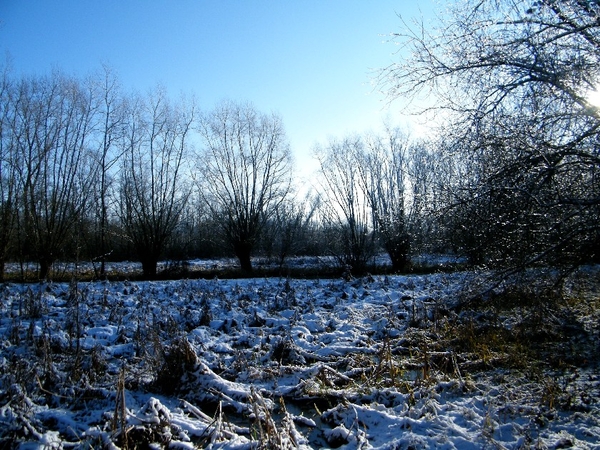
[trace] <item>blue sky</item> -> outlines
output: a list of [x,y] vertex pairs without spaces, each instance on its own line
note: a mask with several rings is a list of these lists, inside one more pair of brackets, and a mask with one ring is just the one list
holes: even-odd
[[371,81],[375,71],[398,59],[397,48],[390,40],[390,33],[401,30],[399,15],[408,20],[428,15],[434,0],[395,1],[315,0],[292,1],[116,0],[0,0],[0,47],[9,57],[15,74],[49,73],[55,67],[69,73],[85,75],[99,70],[102,64],[109,64],[118,75],[125,89],[145,92],[160,82],[176,98],[181,92],[194,94],[201,109],[210,109],[222,99],[250,101],[263,112],[275,111],[282,116],[295,157],[299,165],[310,166],[311,149],[315,142],[324,142],[330,137],[377,128],[385,117],[399,124],[404,123],[401,101],[388,105],[383,95],[372,88]]

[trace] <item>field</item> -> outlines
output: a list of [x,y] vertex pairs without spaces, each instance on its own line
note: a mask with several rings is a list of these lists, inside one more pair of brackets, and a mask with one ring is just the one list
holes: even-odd
[[574,273],[559,287],[548,289],[542,272],[526,275],[527,279],[500,284],[482,296],[475,296],[487,282],[485,273],[459,272],[422,275],[321,279],[261,278],[243,279],[186,279],[171,281],[91,281],[2,285],[0,297],[0,448],[212,448],[229,449],[274,448],[420,449],[431,448],[600,448],[600,314],[599,267],[584,267]]

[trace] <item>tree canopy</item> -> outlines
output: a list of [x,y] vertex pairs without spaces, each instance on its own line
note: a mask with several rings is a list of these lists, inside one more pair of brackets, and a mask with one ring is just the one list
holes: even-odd
[[410,58],[383,69],[380,81],[391,97],[434,96],[427,108],[446,111],[448,119],[442,133],[445,148],[469,165],[466,178],[456,179],[446,187],[451,194],[454,206],[462,211],[464,219],[459,228],[464,231],[466,222],[470,223],[469,239],[462,244],[472,253],[502,263],[532,264],[537,262],[570,263],[600,256],[598,215],[600,203],[600,187],[598,183],[600,110],[588,99],[598,86],[600,71],[600,5],[596,2],[581,0],[526,0],[513,2],[469,0],[450,6],[450,13],[433,32],[422,25],[397,35],[397,39],[410,50]]

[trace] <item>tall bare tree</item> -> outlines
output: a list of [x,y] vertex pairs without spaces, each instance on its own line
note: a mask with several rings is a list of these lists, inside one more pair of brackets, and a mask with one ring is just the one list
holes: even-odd
[[478,222],[472,227],[473,249],[490,262],[522,266],[538,263],[573,263],[600,257],[600,186],[598,174],[600,169],[600,110],[589,101],[590,93],[598,88],[600,80],[600,6],[597,2],[574,0],[521,0],[509,2],[469,0],[452,6],[437,29],[432,31],[424,27],[406,31],[397,38],[410,49],[411,57],[382,71],[382,83],[392,97],[434,93],[438,102],[434,105],[449,111],[446,132],[447,147],[465,163],[471,163],[468,182],[452,183],[449,196],[464,218],[463,224]]
[[408,189],[407,171],[409,156],[409,137],[397,127],[386,126],[384,134],[369,134],[365,140],[365,150],[357,155],[356,165],[358,169],[361,186],[366,196],[372,212],[373,227],[381,243],[390,257],[393,271],[406,271],[410,264],[409,208],[408,199],[404,192]]
[[14,98],[15,83],[10,78],[9,70],[3,69],[0,80],[0,281],[3,281],[5,263],[9,255],[10,248],[14,238],[14,227],[17,215],[17,185],[15,153],[16,149],[15,121],[16,117]]
[[409,180],[409,191],[411,210],[408,226],[411,239],[411,251],[415,252],[438,251],[449,251],[448,245],[444,243],[440,234],[443,227],[439,226],[444,219],[442,207],[446,204],[440,196],[440,187],[445,185],[444,175],[449,171],[445,163],[435,149],[434,143],[430,140],[421,138],[411,143],[408,161],[407,173]]
[[201,157],[199,170],[202,174],[202,194],[215,219],[221,224],[223,234],[239,261],[242,270],[252,271],[251,256],[263,230],[265,223],[274,213],[277,207],[289,194],[291,185],[291,157],[281,118],[274,114],[269,115],[258,112],[252,105],[229,102],[224,102],[202,118],[200,128],[204,141],[204,151]]
[[374,257],[376,249],[376,237],[373,227],[373,210],[365,190],[365,182],[361,183],[363,169],[359,166],[363,162],[364,144],[361,136],[350,136],[341,140],[331,139],[325,147],[315,147],[315,153],[320,165],[320,191],[322,198],[321,214],[323,223],[331,235],[330,244],[330,251],[339,259],[340,263],[346,266],[354,273],[360,274],[364,272],[370,260]]
[[120,175],[119,198],[119,213],[125,234],[135,249],[142,264],[145,277],[155,277],[157,273],[157,264],[177,225],[190,193],[184,170],[185,156],[189,150],[191,130],[196,107],[183,104],[174,105],[169,102],[164,91],[159,89],[146,99],[134,98],[129,104],[126,134],[123,141],[124,151]]
[[97,208],[96,212],[99,231],[99,239],[100,265],[99,276],[104,277],[106,259],[111,251],[107,248],[108,232],[109,208],[110,197],[109,190],[116,166],[123,151],[119,145],[123,140],[123,134],[125,130],[125,102],[120,87],[118,78],[109,67],[105,66],[96,80],[96,99],[97,105],[96,122],[97,150],[94,154],[97,171],[97,179],[94,185]]
[[90,163],[88,142],[90,136],[92,117],[92,92],[84,83],[55,72],[51,77],[21,79],[15,92],[16,118],[14,125],[20,201],[20,231],[23,235],[23,243],[30,248],[39,263],[39,278],[46,278],[54,261],[63,255],[79,220],[87,207],[93,168]]

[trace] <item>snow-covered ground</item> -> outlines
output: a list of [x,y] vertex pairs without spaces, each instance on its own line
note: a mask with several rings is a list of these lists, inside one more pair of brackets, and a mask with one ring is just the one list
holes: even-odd
[[589,269],[584,278],[589,285],[575,290],[560,310],[548,312],[548,337],[539,340],[540,354],[553,345],[547,361],[535,359],[532,342],[512,342],[508,348],[490,330],[519,331],[530,310],[498,311],[492,328],[477,325],[486,318],[453,309],[475,275],[463,273],[416,276],[379,276],[348,280],[305,280],[265,279],[15,284],[3,284],[0,295],[0,446],[31,448],[131,448],[150,447],[246,449],[253,448],[339,448],[414,449],[437,448],[600,448],[600,375],[598,371],[598,292],[591,280],[598,279],[598,268]]
[[[176,275],[200,273],[216,273],[233,270],[240,267],[236,258],[217,258],[215,259],[195,259],[180,261],[162,261],[158,263],[157,269],[158,273],[172,273]],[[296,256],[286,258],[282,263],[276,258],[258,257],[253,259],[254,268],[268,270],[287,269],[319,271],[328,271],[339,267],[339,262],[334,256]],[[428,270],[449,269],[465,263],[464,258],[445,254],[425,254],[412,257],[412,264],[420,270]],[[97,262],[56,262],[52,269],[55,275],[62,278],[88,276],[99,272],[101,263]],[[106,274],[110,276],[138,276],[142,274],[142,266],[140,262],[132,261],[121,261],[117,262],[107,261],[105,268]],[[36,277],[40,266],[35,262],[19,263],[6,263],[5,271],[6,275],[13,278],[18,278],[22,275],[24,279],[31,279]],[[370,261],[374,268],[391,268],[391,262],[387,254],[379,254]]]

